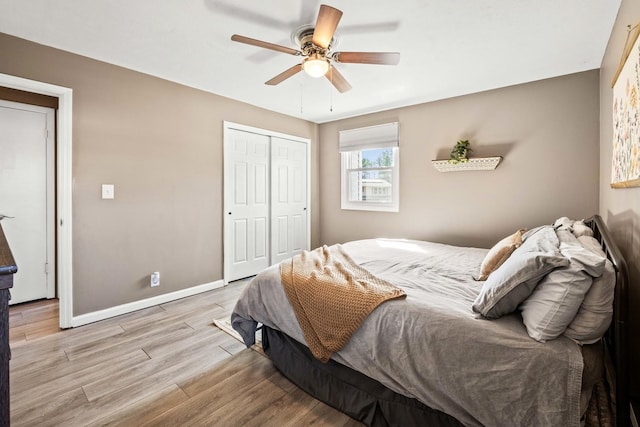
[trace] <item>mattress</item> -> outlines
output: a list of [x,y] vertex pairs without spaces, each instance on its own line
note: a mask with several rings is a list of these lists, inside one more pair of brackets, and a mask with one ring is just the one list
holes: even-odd
[[[407,294],[406,300],[390,301],[379,306],[365,321],[342,350],[333,354],[332,359],[377,381],[398,394],[415,399],[436,410],[451,415],[466,425],[552,425],[577,426],[580,422],[580,400],[583,366],[583,359],[579,345],[564,337],[545,343],[539,343],[528,336],[518,312],[492,321],[480,319],[472,312],[471,307],[483,284],[472,279],[488,250],[475,248],[465,248],[420,241],[384,239],[371,239],[344,244],[344,249],[359,264],[374,274],[402,288]],[[255,328],[260,322],[283,333],[303,344],[307,344],[281,285],[278,266],[274,266],[259,274],[245,289],[232,313],[232,324],[242,335],[247,345],[253,344]]]

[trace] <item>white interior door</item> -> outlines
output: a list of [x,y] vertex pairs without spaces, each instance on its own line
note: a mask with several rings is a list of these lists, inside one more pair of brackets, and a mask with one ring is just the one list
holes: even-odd
[[308,247],[307,230],[308,213],[307,206],[307,143],[274,137],[271,140],[271,178],[272,186],[271,209],[271,264],[276,263],[300,253]]
[[224,141],[224,246],[224,265],[225,283],[254,275],[269,266],[269,188],[270,138],[264,135],[232,129],[226,129]]
[[14,277],[14,285],[11,291],[11,304],[46,298],[55,298],[55,269],[54,202],[54,109],[0,101],[0,214],[12,217],[2,220],[2,225],[19,270]]

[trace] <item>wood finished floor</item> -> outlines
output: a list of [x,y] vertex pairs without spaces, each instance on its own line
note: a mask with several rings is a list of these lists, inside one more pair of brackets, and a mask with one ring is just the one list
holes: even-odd
[[62,331],[58,329],[57,302],[39,302],[10,307],[10,337],[12,352],[10,368],[11,392],[11,426],[17,426],[348,426],[357,426],[361,424],[306,394],[281,375],[260,351],[246,349],[244,345],[213,325],[212,320],[229,315],[245,283],[239,282],[223,288],[81,327]]

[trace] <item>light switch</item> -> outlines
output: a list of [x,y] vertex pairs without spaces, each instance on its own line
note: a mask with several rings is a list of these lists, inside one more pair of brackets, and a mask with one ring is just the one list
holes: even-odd
[[114,199],[114,185],[112,184],[102,184],[102,199]]

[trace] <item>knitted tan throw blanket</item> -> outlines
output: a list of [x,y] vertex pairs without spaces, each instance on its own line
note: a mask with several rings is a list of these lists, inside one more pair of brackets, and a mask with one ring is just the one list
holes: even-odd
[[365,269],[356,264],[338,244],[330,247],[324,246],[313,251],[306,251],[280,264],[281,279],[287,296],[293,308],[307,343],[314,356],[322,362],[328,361],[332,353],[341,349],[370,313],[379,305],[385,301],[406,296],[404,291],[384,280],[377,278]]

